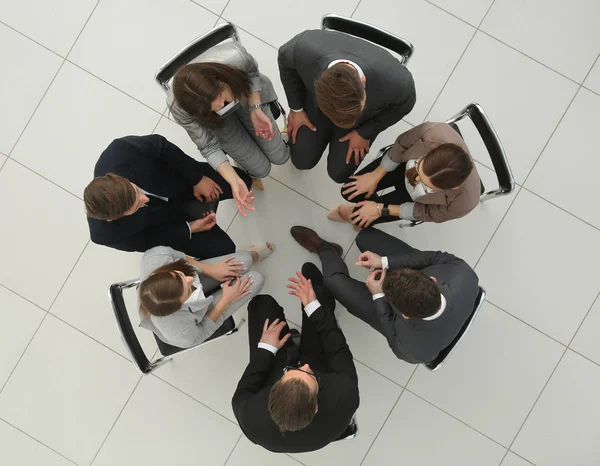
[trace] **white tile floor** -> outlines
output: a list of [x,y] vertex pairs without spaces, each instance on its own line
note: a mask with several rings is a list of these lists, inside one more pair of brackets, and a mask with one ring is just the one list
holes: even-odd
[[[0,242],[4,245],[0,269],[0,313],[4,335],[0,341],[0,465],[97,465],[364,466],[600,466],[600,337],[600,280],[595,266],[600,260],[600,218],[596,200],[600,164],[594,137],[600,122],[600,4],[597,0],[309,0],[170,0],[0,0],[0,57],[4,79],[0,88]],[[382,228],[420,248],[450,250],[475,266],[489,299],[464,342],[437,374],[396,360],[381,337],[341,308],[336,311],[356,357],[361,391],[358,438],[303,455],[274,455],[250,443],[241,434],[230,408],[230,397],[247,360],[246,331],[175,360],[146,378],[136,374],[118,337],[106,296],[108,284],[137,276],[139,257],[90,244],[81,198],[98,154],[112,139],[128,134],[161,133],[196,158],[198,153],[186,134],[164,115],[164,97],[153,81],[153,72],[181,46],[221,21],[232,20],[240,26],[243,42],[273,81],[285,104],[276,66],[276,48],[300,30],[318,27],[321,15],[332,12],[374,23],[412,41],[417,49],[409,67],[417,80],[418,102],[410,116],[378,138],[374,150],[391,142],[398,133],[425,120],[445,119],[472,100],[481,103],[492,119],[507,150],[518,185],[514,196],[482,204],[469,217],[444,225],[428,225],[402,230],[391,224]],[[300,322],[300,308],[283,287],[286,277],[312,257],[290,238],[288,228],[298,222],[312,227],[343,245],[351,269],[358,253],[351,228],[327,221],[325,210],[339,203],[339,188],[327,179],[323,163],[310,172],[298,173],[290,164],[275,168],[256,201],[257,211],[244,219],[228,204],[220,206],[219,221],[241,248],[259,238],[277,242],[279,251],[259,268],[267,277],[265,289],[284,305],[291,322]],[[463,128],[487,186],[495,177],[483,146],[467,125]],[[143,346],[151,352],[156,348],[149,333],[139,333]]]

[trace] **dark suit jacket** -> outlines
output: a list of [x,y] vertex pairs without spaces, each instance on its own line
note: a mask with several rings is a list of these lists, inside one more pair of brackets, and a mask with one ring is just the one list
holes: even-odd
[[309,365],[321,379],[318,403],[318,411],[310,425],[299,431],[281,433],[278,427],[271,418],[267,407],[269,394],[272,386],[282,375],[283,367],[277,367],[275,363],[276,358],[269,350],[259,349],[248,365],[236,389],[232,402],[234,413],[245,435],[253,442],[273,452],[305,452],[320,449],[338,438],[348,426],[359,405],[358,379],[352,355],[342,332],[339,328],[332,311],[321,306],[309,318],[314,321],[323,351],[323,358],[318,361],[308,361]]
[[478,277],[467,263],[453,255],[445,252],[419,251],[407,255],[388,256],[389,270],[405,268],[419,270],[429,276],[435,277],[440,291],[444,296],[447,302],[445,310],[438,318],[429,321],[418,319],[406,319],[393,309],[384,297],[375,301],[375,309],[384,335],[394,353],[399,358],[411,363],[420,363],[432,361],[456,336],[473,310],[474,304],[478,294]]
[[112,173],[126,178],[147,192],[169,198],[169,203],[154,199],[135,213],[110,222],[102,220],[87,218],[92,242],[126,251],[138,251],[143,252],[155,246],[184,244],[189,238],[189,229],[185,217],[177,207],[181,201],[193,198],[193,185],[199,182],[210,168],[207,164],[197,162],[163,137],[157,134],[145,136],[128,136],[114,140],[101,155],[95,167],[94,177],[102,176]]
[[366,77],[366,105],[358,121],[356,128],[360,136],[366,139],[372,139],[379,133],[400,120],[411,111],[416,101],[416,93],[411,73],[395,58],[386,50],[369,42],[335,31],[310,30],[299,34],[280,47],[278,58],[281,80],[285,90],[290,108],[297,109],[303,108],[307,92],[312,97],[312,101],[316,102],[314,81],[328,66],[333,60],[347,59],[359,65]]

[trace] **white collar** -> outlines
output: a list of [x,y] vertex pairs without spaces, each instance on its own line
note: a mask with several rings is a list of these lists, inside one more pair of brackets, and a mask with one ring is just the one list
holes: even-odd
[[204,298],[202,286],[200,281],[199,278],[198,274],[195,274],[193,285],[194,285],[196,289],[194,291],[188,298],[184,303],[184,304],[188,304],[196,301],[202,298]]
[[360,67],[360,66],[353,62],[349,60],[345,59],[339,59],[331,62],[328,66],[328,68],[330,68],[336,64],[341,63],[346,63],[352,65],[357,71],[359,75],[359,79],[365,76],[363,71]]
[[443,294],[440,293],[441,299],[441,304],[440,308],[437,313],[429,317],[425,318],[421,320],[429,321],[433,320],[439,317],[445,310],[447,302]]

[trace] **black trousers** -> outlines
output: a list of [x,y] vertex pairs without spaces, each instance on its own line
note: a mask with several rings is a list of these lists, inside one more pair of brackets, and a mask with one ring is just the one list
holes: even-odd
[[[344,188],[341,189],[342,197],[349,202],[357,203],[366,200],[373,201],[379,203],[397,205],[407,202],[414,202],[405,187],[405,179],[406,163],[402,163],[393,171],[388,173],[381,179],[376,188],[375,192],[368,200],[363,193],[350,200],[349,197],[352,193],[343,195]],[[357,173],[355,175],[361,175],[373,172],[380,164],[382,158],[378,158]],[[397,221],[400,219],[394,216],[381,217],[372,222],[371,226],[376,224]],[[377,196],[377,192],[390,187],[395,187],[395,190],[387,194],[381,196]],[[344,183],[355,181],[349,177]]]
[[[354,173],[358,166],[354,162],[354,156],[352,156],[350,163],[346,163],[346,157],[349,145],[349,141],[339,142],[339,139],[354,130],[340,128],[334,125],[320,110],[311,96],[307,95],[303,107],[312,123],[318,129],[314,131],[305,126],[301,127],[298,132],[295,144],[291,144],[291,159],[295,167],[301,170],[308,170],[313,168],[320,160],[328,144],[329,152],[327,159],[327,169],[329,177],[336,183],[344,183],[348,177]],[[372,145],[375,138],[371,142]]]
[[[342,258],[334,249],[327,245],[323,245],[318,250],[321,261],[325,285],[339,302],[352,314],[365,322],[379,332],[383,334],[380,322],[375,317],[374,307],[372,296],[365,283],[350,277],[347,265]],[[360,252],[371,251],[383,256],[402,254],[408,254],[416,250],[403,241],[377,229],[362,229],[355,240]]]

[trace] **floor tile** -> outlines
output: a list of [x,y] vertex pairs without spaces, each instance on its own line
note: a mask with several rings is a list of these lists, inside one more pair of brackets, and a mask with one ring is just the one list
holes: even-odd
[[[110,285],[117,282],[138,278],[142,254],[119,251],[95,244],[90,242],[67,281],[52,308],[51,313],[124,356],[129,357],[128,352],[121,339],[117,327],[108,295]],[[140,321],[137,304],[137,293],[133,288],[124,292],[125,300],[134,329],[149,357],[155,352],[156,345],[151,332],[137,327]]]
[[295,225],[306,226],[315,230],[326,239],[337,242],[346,251],[351,244],[356,234],[352,229],[341,223],[329,222],[326,217],[327,211],[274,180],[268,178],[264,180],[265,191],[255,193],[255,211],[251,212],[247,218],[240,215],[236,216],[228,232],[240,250],[257,241],[270,241],[276,243],[277,249],[273,255],[263,262],[257,264],[256,269],[264,275],[266,280],[262,293],[272,295],[286,311],[286,315],[291,321],[299,324],[301,322],[300,305],[297,298],[288,294],[286,286],[289,278],[301,269],[303,263],[308,261],[317,262],[318,257],[304,249],[291,237],[290,228]]
[[243,434],[231,456],[225,464],[225,466],[299,466],[302,464],[289,456],[271,452],[249,441]]
[[474,26],[479,26],[489,8],[492,4],[494,0],[429,0],[451,14],[455,15]]
[[219,16],[223,11],[229,0],[191,0],[194,2],[206,8]]
[[21,0],[17,2],[9,0],[1,0],[0,5],[0,17],[2,21],[20,32],[63,56],[67,54],[93,10],[98,0]]
[[[474,28],[423,0],[398,0],[392,4],[387,0],[363,0],[354,14],[354,18],[376,25],[410,41],[415,46],[415,52],[408,65],[415,81],[417,96],[416,106],[405,119],[415,125],[423,121],[470,40],[475,32]],[[383,10],[386,14],[382,15]]]
[[[594,264],[600,260],[600,249],[596,246],[600,240],[600,232],[587,225],[525,190],[521,190],[516,200],[483,256],[476,269],[481,282],[488,291],[487,300],[561,342],[567,344],[576,331],[599,290]],[[578,238],[566,247],[561,246],[567,238]],[[576,275],[567,271],[577,270]]]
[[[2,129],[0,136],[0,151],[9,154],[62,62],[61,58],[7,27],[0,24],[0,60],[3,64],[3,81],[12,85],[0,87],[0,99],[3,103],[0,113],[0,122]],[[0,18],[4,17],[0,13]]]
[[45,315],[44,311],[5,288],[0,286],[0,318],[4,323],[5,328],[10,328],[11,332],[6,332],[0,343],[0,388],[4,385],[19,359],[25,350],[40,323]]
[[402,464],[425,466],[443,465],[448,466],[497,466],[505,453],[505,449],[431,405],[405,390],[363,463],[364,466],[393,466],[400,460],[396,455],[400,455]]
[[598,330],[600,327],[600,299],[596,299],[596,301],[570,345],[571,348],[596,362],[596,363],[600,364],[600,341],[598,338]]
[[511,452],[509,452],[501,464],[501,466],[532,466],[533,463],[531,463],[527,461],[515,454]]
[[[239,430],[237,426],[211,411],[199,403],[154,377],[150,376],[142,379],[92,465],[127,466],[137,464],[162,466],[168,464],[182,466],[203,464],[210,465],[223,465],[239,437]],[[147,448],[152,439],[157,439],[152,448]]]
[[327,447],[314,452],[291,455],[307,466],[330,466],[336,464],[347,466],[359,466],[399,396],[402,389],[359,363],[356,366],[359,380],[360,404],[357,414],[357,419],[359,434],[353,439],[331,443]]
[[[469,47],[428,117],[429,121],[445,121],[471,102],[477,102],[484,108],[500,138],[517,182],[523,182],[567,108],[577,90],[576,84],[479,31]],[[493,166],[481,137],[467,139],[473,157],[489,167]],[[548,99],[550,93],[553,97]]]
[[332,12],[345,16],[350,16],[358,3],[358,0],[305,0],[301,5],[291,0],[282,0],[274,3],[268,0],[257,0],[253,2],[248,2],[244,0],[230,0],[222,16],[227,20],[231,21],[270,44],[278,48],[294,36],[302,31],[312,29],[320,29],[322,15]]
[[[150,133],[160,118],[158,114],[72,64],[66,63],[61,70],[29,125],[13,152],[12,157],[82,199],[84,189],[93,178],[94,167],[101,153],[115,138],[133,134],[141,135]],[[90,107],[96,110],[90,113]],[[49,146],[53,150],[48,153]]]
[[155,0],[131,0],[124,2],[117,0],[102,0],[70,55],[70,59],[92,73],[160,112],[164,111],[165,95],[154,80],[154,73],[178,51],[192,40],[208,31],[214,26],[217,16],[187,0],[173,0],[166,2]]
[[597,395],[600,388],[600,367],[570,351],[567,351],[512,447],[515,452],[539,466],[584,466],[598,464],[600,457],[600,447],[597,440],[600,436],[600,426],[597,421],[600,414],[600,405],[597,401]]
[[72,466],[73,463],[45,446],[1,420],[0,421],[0,438],[2,438],[2,449],[0,456],[10,461],[10,466],[29,466],[33,465],[56,466]]
[[584,83],[584,86],[593,91],[600,94],[600,60],[597,60],[596,63],[590,72]]
[[[595,134],[600,123],[600,96],[585,89],[581,89],[543,153],[531,174],[525,186],[541,196],[600,229],[600,212],[595,202],[597,180],[594,174],[600,170],[600,162],[597,158],[589,156],[597,150],[590,135]],[[564,182],[565,170],[574,167],[581,167],[577,172],[576,189],[560,189]],[[564,158],[565,153],[569,154],[568,161]]]
[[[506,43],[578,82],[582,81],[600,51],[600,4],[595,0],[577,0],[573,2],[564,2],[560,0],[532,0],[525,2],[518,0],[496,0],[482,25],[481,29]],[[560,38],[568,38],[568,40],[557,40],[557,31],[560,31]]]
[[[89,238],[81,201],[11,160],[7,160],[0,173],[0,216],[10,221],[3,221],[0,230],[0,243],[11,246],[3,248],[3,258],[0,264],[0,282],[44,309],[48,309],[67,277]],[[35,286],[31,286],[32,272],[32,264],[38,264],[45,271],[49,269],[50,273],[43,273],[43,280],[36,280]]]
[[437,372],[431,372],[421,365],[408,385],[408,389],[505,446],[509,446],[565,350],[563,346],[486,302],[465,338],[443,366]]
[[75,462],[89,464],[133,389],[139,376],[126,361],[55,318],[48,315],[17,368],[0,396],[0,417],[28,433]]

